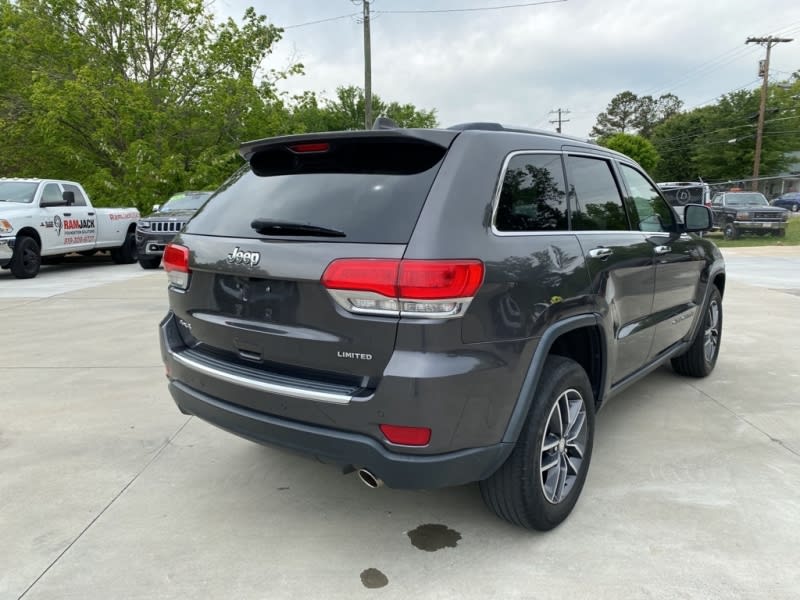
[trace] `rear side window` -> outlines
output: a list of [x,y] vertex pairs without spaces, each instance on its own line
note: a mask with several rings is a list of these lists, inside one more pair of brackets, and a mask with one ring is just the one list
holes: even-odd
[[186,226],[185,231],[192,234],[253,238],[270,237],[258,233],[253,227],[253,221],[258,220],[317,227],[342,232],[342,237],[318,237],[311,233],[302,235],[302,239],[330,242],[361,243],[407,243],[447,150],[435,144],[419,140],[370,138],[340,139],[327,142],[270,146],[252,156],[248,167],[243,168],[225,183]]
[[612,173],[610,163],[604,159],[573,156],[567,156],[567,175],[569,186],[569,200],[572,213],[572,230],[629,230],[629,225],[618,186]]
[[506,170],[500,194],[495,221],[495,228],[502,232],[568,230],[566,194],[561,155],[531,154],[515,155],[510,161]]

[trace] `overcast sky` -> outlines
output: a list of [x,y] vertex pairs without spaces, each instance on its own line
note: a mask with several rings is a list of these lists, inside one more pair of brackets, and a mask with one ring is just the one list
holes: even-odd
[[[372,4],[373,90],[383,98],[436,109],[441,126],[467,121],[484,120],[552,129],[550,111],[559,107],[570,110],[563,132],[586,137],[596,118],[616,93],[628,89],[640,95],[671,92],[683,99],[687,108],[711,102],[720,95],[738,88],[754,88],[759,85],[757,69],[765,50],[756,44],[745,45],[746,37],[772,35],[795,38],[794,42],[776,45],[772,52],[771,77],[777,81],[800,69],[800,3],[796,0],[573,0],[545,5],[459,13],[425,14],[383,14],[379,11],[479,8],[523,3],[527,0],[374,0]],[[292,57],[305,65],[307,75],[290,79],[281,88],[292,93],[310,90],[331,95],[338,85],[363,85],[363,29],[354,16],[328,22],[287,29],[267,67],[285,65]],[[216,0],[216,11],[239,20],[246,6],[252,5],[277,25],[283,27],[360,12],[360,5],[347,0]]]

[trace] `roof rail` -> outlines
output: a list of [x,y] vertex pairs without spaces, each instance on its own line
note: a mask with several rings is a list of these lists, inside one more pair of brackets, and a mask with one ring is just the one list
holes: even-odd
[[447,128],[450,130],[458,130],[462,131],[469,130],[502,131],[507,130],[500,123],[492,122],[468,122],[466,123],[457,124]]

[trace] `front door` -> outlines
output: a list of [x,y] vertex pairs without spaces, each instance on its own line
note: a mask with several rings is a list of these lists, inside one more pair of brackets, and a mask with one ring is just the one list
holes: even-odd
[[643,232],[631,231],[629,218],[622,200],[621,187],[610,162],[602,158],[568,155],[566,159],[571,213],[571,225],[581,244],[592,278],[591,293],[598,297],[596,310],[605,317],[607,337],[614,340],[609,346],[608,365],[612,386],[645,365],[652,344],[655,329],[651,320],[655,275],[652,246]]
[[96,242],[97,226],[97,221],[94,209],[88,205],[85,195],[78,186],[71,184],[63,184],[64,191],[71,191],[74,195],[74,204],[67,207],[64,212],[65,247],[69,251],[79,251],[93,248]]
[[631,165],[621,164],[620,169],[627,188],[630,211],[638,228],[646,235],[655,256],[655,290],[652,311],[652,318],[656,324],[652,348],[649,353],[649,359],[654,360],[686,336],[689,332],[703,300],[700,289],[701,273],[709,257],[704,256],[703,249],[696,244],[688,234],[678,234],[675,215],[657,189],[645,175]]

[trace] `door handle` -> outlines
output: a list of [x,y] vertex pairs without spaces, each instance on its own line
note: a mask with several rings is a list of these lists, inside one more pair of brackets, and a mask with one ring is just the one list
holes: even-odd
[[613,254],[613,252],[610,248],[600,247],[601,248],[596,248],[589,251],[589,256],[592,258],[606,258]]
[[70,216],[73,214],[69,212],[66,212],[62,214],[66,217],[69,216]]
[[654,248],[654,250],[655,254],[660,255],[667,254],[667,253],[671,252],[671,247],[667,245],[659,245]]
[[89,211],[88,216],[94,216],[95,214],[95,212],[90,212]]

